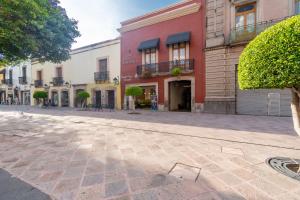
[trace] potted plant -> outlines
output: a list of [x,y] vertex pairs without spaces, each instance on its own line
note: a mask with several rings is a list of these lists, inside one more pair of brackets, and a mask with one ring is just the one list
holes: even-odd
[[182,72],[182,68],[180,67],[174,67],[173,69],[172,67],[171,74],[173,76],[179,76]]
[[[44,104],[45,106],[45,99],[49,98],[48,97],[48,93],[44,91],[35,91],[33,95],[33,98],[36,99],[38,105],[42,107]],[[40,102],[42,99],[42,103]]]
[[87,100],[90,96],[90,95],[89,93],[85,91],[82,91],[78,93],[77,96],[77,97],[81,104],[81,108],[86,108],[87,106]]
[[139,114],[135,112],[135,100],[137,96],[141,96],[143,93],[143,89],[141,87],[135,86],[130,86],[132,87],[128,87],[126,90],[126,96],[131,96],[133,100],[134,104],[133,102],[132,107],[133,112],[129,114]]

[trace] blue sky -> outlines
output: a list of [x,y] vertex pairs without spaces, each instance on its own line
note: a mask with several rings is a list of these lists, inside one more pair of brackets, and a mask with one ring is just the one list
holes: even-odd
[[146,13],[168,5],[174,3],[181,1],[179,0],[61,0],[61,5],[66,9],[68,16],[75,19],[79,21],[79,29],[82,36],[79,38],[77,38],[77,43],[73,44],[73,48],[75,48],[83,46],[101,41],[111,39],[120,36],[116,29],[120,27],[120,22]]

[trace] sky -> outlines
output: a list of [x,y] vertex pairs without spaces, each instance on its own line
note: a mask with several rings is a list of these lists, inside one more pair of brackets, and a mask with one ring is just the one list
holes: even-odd
[[131,18],[141,15],[180,1],[181,0],[61,0],[61,6],[65,8],[69,17],[74,19],[78,21],[78,27],[82,37],[76,39],[77,43],[73,44],[72,48],[76,48],[98,42],[115,38],[119,36],[117,29],[120,28],[120,22],[124,21]]

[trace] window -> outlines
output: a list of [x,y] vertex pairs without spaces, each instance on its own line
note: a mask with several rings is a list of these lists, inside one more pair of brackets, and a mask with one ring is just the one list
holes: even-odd
[[11,81],[13,78],[13,70],[11,68],[9,71],[9,80]]
[[26,78],[27,74],[26,73],[26,66],[23,66],[22,69],[22,74],[23,78]]
[[100,60],[99,61],[99,72],[107,72],[107,63],[108,65],[107,59],[102,59]]
[[253,32],[254,30],[254,25],[256,22],[256,5],[254,4],[246,4],[248,5],[238,6],[236,9],[235,27],[239,29],[240,30],[246,30],[249,32]]
[[152,64],[156,63],[156,50],[154,47],[153,49],[149,49],[145,50],[145,64]]
[[172,59],[173,61],[180,60],[185,60],[186,58],[186,43],[182,43],[180,44],[173,44],[172,47]]
[[40,70],[41,71],[37,71],[37,80],[42,80],[42,71]]
[[296,15],[300,14],[300,0],[296,0],[295,5],[295,13]]
[[63,76],[62,73],[62,67],[57,67],[56,69],[56,73],[57,77],[62,77]]

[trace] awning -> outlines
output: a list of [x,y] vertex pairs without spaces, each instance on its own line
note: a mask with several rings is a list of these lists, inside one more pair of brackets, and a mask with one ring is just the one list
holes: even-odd
[[171,35],[167,38],[167,40],[166,45],[168,46],[169,45],[181,43],[186,42],[190,42],[191,33],[189,32],[181,32],[183,33],[179,33]]
[[156,48],[158,49],[159,47],[160,39],[158,38],[154,39],[153,39],[141,42],[138,48],[138,51],[142,51],[148,49]]

